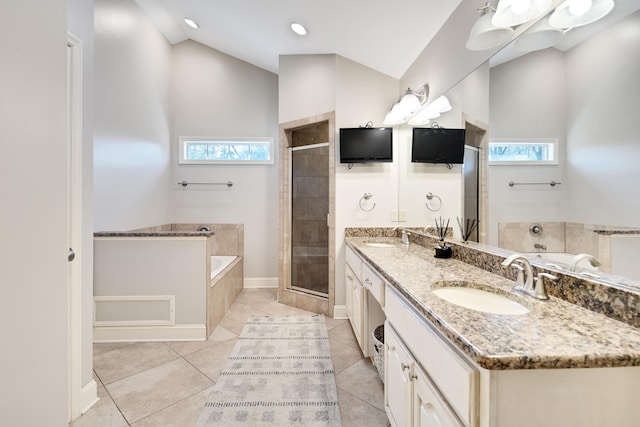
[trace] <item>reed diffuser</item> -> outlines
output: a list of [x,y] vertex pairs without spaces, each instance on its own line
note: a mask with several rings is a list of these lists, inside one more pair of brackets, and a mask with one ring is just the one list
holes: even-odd
[[445,239],[447,232],[449,224],[449,219],[447,219],[446,224],[441,217],[439,221],[435,220],[436,227],[436,231],[438,235],[440,243],[435,248],[435,258],[449,258],[453,255],[450,247],[446,245]]
[[464,227],[463,226],[463,221],[461,221],[459,217],[456,217],[459,227],[463,241],[463,242],[468,243],[469,237],[471,236],[479,222],[475,219],[466,219]]

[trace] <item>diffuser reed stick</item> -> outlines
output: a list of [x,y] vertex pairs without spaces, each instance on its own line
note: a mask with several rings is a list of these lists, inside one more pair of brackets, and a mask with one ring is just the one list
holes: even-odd
[[466,219],[464,228],[462,222],[459,217],[456,216],[459,227],[463,241],[467,241],[477,226],[479,221],[475,219]]

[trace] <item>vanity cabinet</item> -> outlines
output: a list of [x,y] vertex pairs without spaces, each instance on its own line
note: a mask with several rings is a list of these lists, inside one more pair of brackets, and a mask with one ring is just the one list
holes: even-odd
[[479,371],[440,336],[389,286],[385,292],[387,322],[385,328],[385,407],[393,427],[418,426],[477,426]]
[[345,287],[347,311],[352,328],[364,356],[368,357],[373,355],[374,350],[372,332],[374,328],[384,323],[385,315],[383,310],[384,304],[385,282],[383,278],[378,275],[371,266],[354,252],[351,248],[347,247],[345,256],[346,260],[345,273]]
[[449,427],[462,425],[458,420],[420,365],[413,357],[393,328],[388,323],[385,328],[385,343],[386,359],[385,372],[385,408],[390,422],[393,427],[409,426],[422,427]]

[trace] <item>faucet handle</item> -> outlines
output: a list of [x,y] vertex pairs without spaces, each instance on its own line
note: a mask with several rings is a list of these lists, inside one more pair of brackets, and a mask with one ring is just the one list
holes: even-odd
[[517,270],[517,274],[516,283],[514,287],[515,288],[523,288],[524,286],[524,267],[519,264],[513,263],[509,266]]
[[546,292],[544,282],[545,277],[549,279],[554,281],[558,279],[558,277],[548,273],[541,272],[536,276],[536,280],[534,294],[535,298],[547,300],[549,298]]

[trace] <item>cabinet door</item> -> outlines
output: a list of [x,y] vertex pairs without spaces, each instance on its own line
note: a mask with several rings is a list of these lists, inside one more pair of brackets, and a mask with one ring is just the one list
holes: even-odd
[[413,379],[413,426],[418,427],[459,427],[463,425],[458,421],[443,399],[435,389],[420,366],[416,364],[413,367],[412,381]]
[[411,400],[412,387],[410,375],[412,359],[389,324],[385,323],[385,385],[384,389],[385,409],[391,426],[396,427],[407,427],[411,425]]
[[353,316],[353,299],[352,295],[353,283],[356,279],[354,274],[349,265],[345,265],[345,300],[348,316],[350,320]]
[[353,329],[361,349],[363,348],[363,342],[364,344],[363,335],[363,287],[361,283],[356,279],[354,278],[352,288],[352,316],[351,320]]

